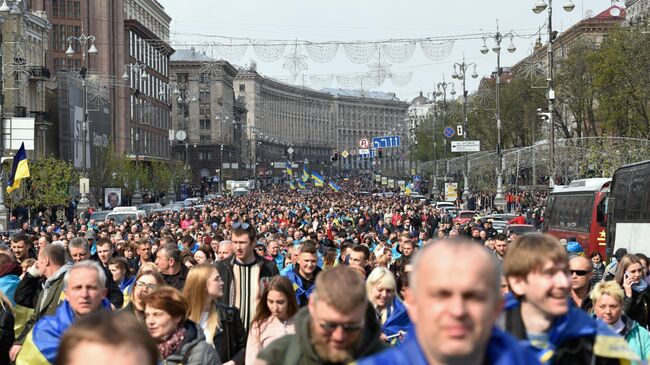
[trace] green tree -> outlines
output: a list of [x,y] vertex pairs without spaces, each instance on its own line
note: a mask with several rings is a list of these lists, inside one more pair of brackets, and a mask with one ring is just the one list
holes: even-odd
[[24,205],[34,207],[48,207],[68,204],[70,198],[69,189],[71,185],[76,184],[78,178],[78,174],[73,165],[69,162],[56,159],[52,157],[46,157],[46,158],[29,162],[30,168],[30,177],[27,182],[23,181],[26,187],[26,193],[20,201],[14,202]]
[[629,137],[650,138],[650,71],[650,49],[648,45],[650,41],[650,34],[641,28],[635,27],[627,27],[614,30],[602,44],[598,52],[594,52],[592,71],[594,77],[593,84],[598,101],[598,114],[606,133]]

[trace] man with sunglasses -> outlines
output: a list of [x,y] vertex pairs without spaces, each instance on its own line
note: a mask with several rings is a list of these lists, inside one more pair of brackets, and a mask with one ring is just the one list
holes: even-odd
[[379,340],[380,328],[373,309],[369,306],[365,288],[365,279],[354,270],[342,264],[332,269],[323,271],[316,279],[315,289],[310,297],[308,307],[300,310],[294,318],[296,334],[283,336],[259,352],[255,365],[307,365],[326,364],[331,365],[346,364],[357,359],[377,353],[387,347]]
[[581,256],[575,256],[569,260],[569,265],[571,284],[570,298],[575,306],[583,310],[587,313],[591,314],[593,310],[593,304],[589,296],[591,289],[591,279],[593,275],[593,265],[589,259]]
[[279,274],[276,264],[255,253],[257,237],[256,229],[249,222],[236,221],[231,224],[231,244],[233,248],[233,255],[217,262],[216,266],[224,283],[224,295],[220,300],[222,304],[237,307],[240,311],[242,320],[247,332],[257,308],[257,298],[262,292],[266,284],[270,281],[272,277]]

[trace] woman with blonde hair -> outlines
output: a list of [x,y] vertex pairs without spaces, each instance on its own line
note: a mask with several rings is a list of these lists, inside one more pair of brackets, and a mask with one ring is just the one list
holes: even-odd
[[130,291],[130,301],[123,307],[122,311],[132,313],[142,322],[144,323],[145,316],[144,311],[144,297],[157,288],[166,285],[163,277],[156,271],[151,271],[145,270],[141,269],[136,276]]
[[385,267],[379,266],[371,272],[366,281],[366,289],[369,301],[376,311],[378,320],[381,325],[381,330],[382,334],[380,337],[383,341],[394,343],[391,339],[401,338],[411,324],[405,307],[397,295],[397,287],[395,278],[391,271]]
[[244,363],[246,340],[246,332],[240,317],[239,311],[235,308],[226,306],[217,301],[224,296],[223,290],[224,284],[215,266],[211,265],[196,265],[189,272],[183,289],[183,293],[188,303],[187,318],[196,323],[203,331],[207,342],[215,348],[223,364],[240,365]]
[[642,360],[650,359],[650,332],[641,326],[634,320],[623,314],[623,305],[625,298],[624,290],[616,283],[612,281],[602,281],[595,285],[590,293],[590,298],[594,304],[594,312],[597,317],[609,325],[613,330],[626,339],[631,348],[639,355]]
[[630,254],[623,257],[617,265],[617,271],[615,277],[615,281],[623,288],[625,297],[623,304],[623,310],[626,315],[637,322],[643,327],[647,329],[650,322],[649,313],[650,309],[650,292],[648,285],[645,281],[645,269],[639,257],[635,255]]
[[299,309],[291,281],[287,278],[283,276],[275,276],[271,280],[265,287],[260,297],[258,305],[250,329],[246,346],[246,364],[253,364],[259,351],[275,340],[287,334],[291,334],[295,333],[293,317]]

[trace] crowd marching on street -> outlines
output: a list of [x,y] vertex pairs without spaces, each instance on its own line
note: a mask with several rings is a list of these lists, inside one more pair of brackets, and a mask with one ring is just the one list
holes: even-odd
[[[240,197],[219,196],[195,207],[157,212],[119,225],[112,220],[96,221],[83,214],[69,222],[41,219],[23,224],[21,230],[0,244],[0,364],[36,365],[43,364],[260,364],[277,365],[342,364],[572,364],[642,364],[650,357],[649,306],[650,259],[619,250],[609,265],[596,253],[588,257],[571,242],[565,244],[543,233],[505,234],[477,217],[464,224],[454,222],[447,211],[408,195],[374,196],[371,181],[357,175],[341,182],[339,189],[316,188],[299,191],[276,185]],[[514,222],[541,225],[544,198],[539,194],[507,195],[507,210],[520,211]],[[476,209],[491,213],[490,199],[478,196]]]

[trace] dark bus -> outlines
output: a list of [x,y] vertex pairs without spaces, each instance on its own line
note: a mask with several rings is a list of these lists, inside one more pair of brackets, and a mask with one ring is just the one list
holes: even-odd
[[629,253],[642,253],[646,255],[650,255],[650,160],[621,167],[614,174],[611,186],[607,214],[607,252],[610,256],[619,248],[626,248]]

